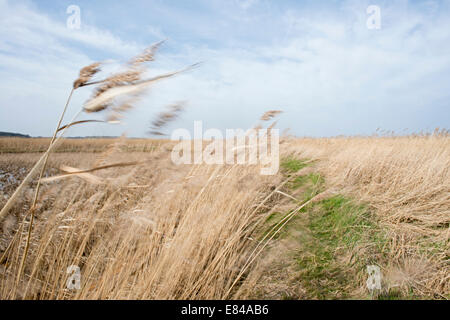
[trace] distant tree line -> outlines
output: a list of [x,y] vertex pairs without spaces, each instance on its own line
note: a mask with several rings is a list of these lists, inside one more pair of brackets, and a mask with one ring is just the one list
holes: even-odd
[[1,132],[0,130],[0,137],[18,137],[27,138],[31,138],[31,136],[30,135],[26,135],[17,133],[5,132]]

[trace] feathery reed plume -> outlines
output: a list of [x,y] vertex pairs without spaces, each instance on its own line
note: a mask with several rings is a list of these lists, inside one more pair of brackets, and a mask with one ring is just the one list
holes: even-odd
[[87,84],[90,79],[97,73],[101,70],[100,69],[99,66],[102,65],[98,62],[96,62],[81,69],[79,73],[79,78],[75,80],[74,85],[73,83],[73,88],[76,89],[83,86]]
[[86,102],[84,107],[84,111],[88,113],[94,112],[98,112],[106,109],[110,107],[114,108],[118,108],[117,103],[115,107],[115,98],[120,97],[127,97],[127,95],[132,95],[136,98],[152,83],[156,82],[165,78],[168,78],[180,73],[187,71],[197,66],[199,64],[194,64],[184,69],[177,71],[164,74],[144,80],[136,81],[125,85],[113,86],[104,91],[97,96],[94,95],[91,99]]
[[178,118],[180,113],[184,110],[184,105],[183,107],[184,102],[179,102],[174,104],[173,104],[166,107],[167,110],[158,114],[156,119],[153,120],[151,125],[151,129],[149,132],[150,134],[159,135],[166,135],[166,134],[159,131],[159,130],[170,122]]
[[[262,121],[268,121],[274,118],[283,112],[280,110],[269,110],[263,114],[259,120]],[[253,127],[253,130],[259,130],[263,128],[263,124],[261,122],[259,123]],[[269,130],[270,131],[275,126],[277,122],[275,122],[268,128]],[[249,131],[247,133],[251,131],[249,129]]]
[[124,112],[133,108],[133,104],[138,100],[140,96],[148,87],[152,83],[188,70],[199,64],[195,64],[185,69],[178,71],[164,74],[148,79],[142,80],[142,76],[147,69],[145,65],[146,62],[154,61],[154,57],[156,52],[164,41],[161,41],[144,50],[144,52],[133,58],[128,62],[126,70],[112,75],[104,80],[95,90],[91,98],[85,104],[84,111],[88,113],[95,112],[99,112],[106,109],[110,110],[108,121],[118,122]]
[[262,121],[267,121],[275,117],[279,114],[283,112],[279,110],[271,110],[266,112],[265,112],[261,118],[259,119]]
[[270,131],[275,127],[278,122],[279,121],[274,121],[268,128],[269,132]]
[[94,95],[94,97],[86,102],[84,107],[84,111],[88,113],[98,112],[106,109],[112,106],[114,99],[120,96],[124,96],[129,95],[136,94],[142,91],[146,86],[146,84],[138,84],[136,85],[130,84],[128,85],[112,86],[98,95]]
[[126,70],[126,71],[114,74],[101,82],[101,85],[96,88],[93,94],[93,98],[97,97],[110,89],[120,86],[124,86],[133,84],[136,81],[140,80],[141,72],[143,71],[137,70]]
[[118,106],[111,106],[111,110],[107,118],[107,121],[111,123],[119,123],[120,121],[123,117],[123,113],[133,108],[133,104],[138,101],[138,94],[133,95],[135,96],[131,96],[123,102],[119,104],[116,105]]
[[156,43],[152,45],[147,48],[139,55],[133,58],[129,61],[129,63],[133,68],[140,67],[144,62],[154,61],[154,57],[156,52],[159,48],[165,41],[166,40],[162,40],[162,41]]
[[[99,112],[113,105],[112,100],[115,96],[120,95],[119,91],[114,91],[112,96],[110,91],[120,87],[128,87],[136,85],[139,80],[141,80],[142,75],[146,70],[145,62],[153,61],[157,50],[163,42],[159,42],[146,49],[140,54],[130,60],[127,65],[128,66],[126,70],[114,74],[102,81],[100,85],[95,89],[91,99],[87,103],[88,107],[84,107],[86,112]],[[103,101],[101,98],[102,103],[97,103],[95,107],[89,106],[89,102],[95,101],[100,97],[104,98],[106,97],[110,97]],[[116,113],[129,109],[122,106],[116,106]],[[145,86],[135,86],[132,91],[135,93],[141,90]],[[123,92],[126,94],[131,94],[133,92]],[[116,120],[117,116],[112,118]],[[109,92],[109,95],[105,94]]]

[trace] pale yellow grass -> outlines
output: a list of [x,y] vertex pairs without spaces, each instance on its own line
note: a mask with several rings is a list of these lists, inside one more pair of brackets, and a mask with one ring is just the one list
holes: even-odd
[[[43,152],[47,151],[51,138],[19,138],[10,137],[6,138],[0,138],[0,153],[30,153]],[[111,143],[118,139],[108,138],[85,138],[81,139],[61,139],[63,140],[57,147],[54,152],[60,153],[71,152],[102,152],[106,150]],[[143,139],[128,139],[127,142],[126,147],[129,152],[145,152],[152,151],[163,143],[163,140]]]
[[[127,168],[107,170],[102,175],[109,180],[109,186],[95,187],[75,178],[43,186],[43,200],[38,209],[24,276],[17,287],[13,283],[25,239],[25,234],[13,246],[7,256],[7,266],[2,275],[0,293],[2,298],[53,299],[73,298],[78,299],[168,299],[191,298],[215,299],[226,298],[227,291],[239,272],[251,245],[249,237],[258,214],[255,208],[270,191],[270,187],[278,181],[278,176],[266,177],[259,176],[259,168],[238,166],[211,166],[205,165],[177,167],[171,163],[168,150],[150,154],[114,154],[114,160],[149,159],[148,164],[131,169]],[[66,268],[77,264],[82,270],[82,289],[71,291],[66,289]],[[90,161],[81,160],[83,167]],[[20,209],[15,212],[19,216],[23,213]]]
[[[94,186],[76,177],[43,185],[24,274],[17,286],[15,281],[26,238],[26,223],[20,234],[16,232],[32,197],[32,189],[28,189],[10,213],[17,221],[9,219],[4,238],[3,254],[8,243],[15,239],[0,266],[0,299],[206,299],[245,298],[252,295],[245,283],[254,283],[262,276],[255,267],[259,262],[252,264],[235,287],[231,288],[257,242],[254,236],[255,227],[282,196],[273,194],[283,179],[280,175],[260,176],[258,166],[213,166],[209,165],[175,166],[170,162],[170,147],[143,153],[118,152],[108,157],[105,162],[149,160],[146,164],[135,167],[107,169],[96,174],[108,181],[108,185]],[[450,139],[445,136],[424,137],[303,139],[287,139],[281,145],[282,154],[316,161],[316,167],[324,176],[329,188],[370,205],[390,236],[390,262],[382,271],[400,286],[412,286],[426,296],[448,297],[450,277],[449,262],[450,183]],[[55,168],[62,164],[82,168],[90,168],[99,158],[93,153],[60,154],[50,157],[49,167]],[[1,166],[31,166],[40,155],[3,154],[0,158]],[[66,289],[67,269],[71,264],[81,267],[82,283],[80,291]],[[47,172],[57,174],[54,168]]]
[[435,293],[448,298],[450,293],[450,179],[450,136],[445,133],[422,136],[313,139],[295,139],[286,143],[284,150],[289,154],[293,154],[298,157],[317,160],[317,168],[325,176],[327,184],[332,188],[359,201],[369,204],[390,235],[391,265],[383,267],[386,274],[403,274],[397,281],[399,285],[407,284],[428,295]]

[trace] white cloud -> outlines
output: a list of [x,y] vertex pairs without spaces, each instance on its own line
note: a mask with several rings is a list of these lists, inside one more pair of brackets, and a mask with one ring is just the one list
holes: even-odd
[[23,47],[43,47],[43,41],[74,41],[87,46],[126,55],[134,54],[140,48],[135,44],[126,42],[115,36],[108,31],[81,23],[81,30],[67,28],[66,21],[55,22],[44,14],[32,10],[26,6],[3,0],[0,3],[0,35],[5,42],[14,42]]
[[[33,135],[49,135],[51,131],[73,82],[78,74],[78,70],[93,61],[85,51],[100,50],[122,56],[128,57],[138,52],[140,48],[135,44],[124,41],[108,32],[88,25],[83,25],[81,30],[69,30],[66,26],[65,21],[57,22],[45,15],[19,3],[0,1],[0,67],[0,89],[2,93],[0,100],[0,124],[3,131],[19,131],[29,133]],[[79,108],[89,93],[85,91],[75,97],[73,104]]]
[[161,28],[149,25],[147,29],[149,33],[157,38],[163,40],[161,39],[166,39],[167,37],[161,29]]
[[304,135],[371,134],[378,127],[400,131],[407,127],[416,130],[431,129],[435,126],[448,126],[450,122],[449,113],[442,113],[450,95],[450,21],[443,19],[435,19],[426,13],[416,11],[404,12],[394,5],[384,7],[385,14],[389,16],[382,30],[367,30],[365,22],[366,14],[364,5],[358,13],[346,17],[330,14],[328,19],[321,19],[320,14],[308,16],[291,12],[289,19],[297,21],[294,30],[287,42],[253,46],[244,50],[221,49],[207,55],[214,56],[200,72],[191,78],[189,87],[178,82],[170,86],[172,95],[190,88],[184,93],[201,112],[196,113],[199,117],[208,118],[211,126],[222,128],[240,126],[249,126],[265,110],[279,107],[287,111],[279,124],[292,128],[295,133]]
[[240,7],[245,10],[246,10],[255,5],[256,3],[257,5],[258,0],[235,0]]
[[[273,16],[276,37],[264,41],[236,42],[231,45],[215,46],[205,43],[201,46],[193,46],[188,42],[167,44],[168,50],[163,49],[153,69],[155,73],[171,70],[199,61],[206,61],[201,67],[188,73],[155,85],[147,98],[127,118],[124,127],[87,129],[88,134],[119,134],[124,130],[133,136],[143,135],[151,118],[161,106],[179,100],[189,100],[188,109],[176,126],[191,128],[194,120],[204,120],[207,126],[225,129],[251,126],[265,110],[279,108],[285,111],[280,120],[280,127],[290,127],[294,133],[301,135],[327,135],[371,133],[378,127],[399,131],[408,128],[418,131],[436,126],[448,127],[450,120],[447,109],[450,96],[450,13],[447,7],[436,11],[431,0],[425,9],[388,3],[382,6],[382,30],[367,30],[365,21],[367,17],[364,5],[354,1],[347,1],[337,10],[328,11],[309,9],[306,14],[300,10],[282,10]],[[92,27],[85,29],[86,35],[66,34],[65,25],[57,23],[44,15],[24,7],[10,15],[9,25],[11,32],[0,21],[0,35],[8,39],[0,44],[0,77],[12,79],[0,84],[1,91],[6,93],[0,99],[0,125],[9,130],[42,135],[51,132],[55,118],[68,90],[80,67],[90,62],[86,48],[99,48],[128,57],[139,49],[138,45],[115,36],[110,32]],[[34,110],[30,102],[49,112],[44,116],[37,115],[31,120],[16,121],[17,112],[4,109],[4,105],[17,105],[18,112]],[[153,25],[146,30],[156,36],[166,30],[165,25]],[[219,29],[210,30],[211,35],[233,37],[230,28],[223,31]],[[203,29],[205,22],[188,20],[198,25],[186,27],[190,30]],[[76,97],[75,104],[80,105],[89,92],[85,91]],[[270,23],[255,17],[253,23],[257,34],[257,25]],[[84,47],[70,45],[70,41],[82,43]],[[235,30],[241,30],[249,21],[245,21]],[[10,53],[18,47],[20,53],[16,56]],[[44,28],[38,21],[46,21]],[[191,39],[197,40],[194,33]],[[82,134],[75,130],[73,134]]]

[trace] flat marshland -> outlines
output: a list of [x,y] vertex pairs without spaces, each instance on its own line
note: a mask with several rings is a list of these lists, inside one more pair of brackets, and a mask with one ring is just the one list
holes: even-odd
[[[71,176],[43,183],[36,207],[28,254],[21,277],[17,277],[28,234],[29,213],[37,178],[22,191],[19,199],[0,223],[0,299],[355,299],[450,299],[449,231],[450,215],[450,139],[448,134],[394,137],[282,138],[280,168],[277,175],[261,176],[258,165],[174,165],[170,158],[173,142],[139,139],[66,139],[50,157],[44,177],[59,176],[61,166],[80,168],[106,166],[104,170]],[[0,140],[0,209],[49,145],[46,139],[5,138]],[[377,265],[381,271],[381,289],[369,292],[366,285],[368,265]],[[77,290],[67,285],[72,275],[70,266],[79,266],[81,283]],[[107,164],[137,161],[137,165],[108,168]]]
[[[58,147],[53,151],[57,153],[72,153],[76,152],[95,153],[99,153],[107,150],[111,143],[118,138],[68,138],[63,140]],[[0,138],[0,154],[19,153],[41,153],[47,151],[51,138],[19,138],[10,137],[6,138]],[[127,139],[126,150],[128,152],[147,152],[152,150],[163,143],[168,142],[163,140],[141,139]]]

